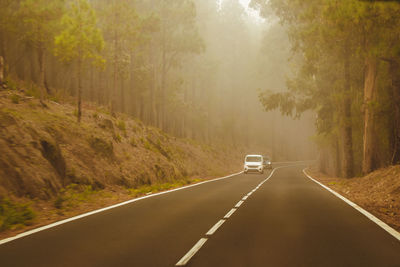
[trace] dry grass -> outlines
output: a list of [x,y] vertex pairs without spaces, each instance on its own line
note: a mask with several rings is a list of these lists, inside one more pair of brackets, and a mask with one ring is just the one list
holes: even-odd
[[[117,118],[112,117],[106,109],[90,104],[84,105],[82,121],[79,125],[74,114],[76,108],[69,104],[60,104],[49,100],[44,108],[30,92],[15,90],[9,91],[0,91],[0,198],[11,198],[21,202],[31,202],[33,211],[38,215],[33,225],[26,228],[34,227],[108,205],[113,204],[145,194],[174,188],[198,181],[194,177],[213,177],[237,171],[241,167],[242,155],[238,149],[225,147],[212,147],[192,141],[175,138],[126,115],[118,113]],[[0,233],[1,237],[13,235],[22,229]]]

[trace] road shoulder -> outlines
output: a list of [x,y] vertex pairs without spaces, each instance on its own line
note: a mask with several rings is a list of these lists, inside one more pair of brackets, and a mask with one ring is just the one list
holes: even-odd
[[391,166],[391,167],[379,170],[364,177],[360,177],[348,179],[335,177],[330,177],[312,168],[307,169],[306,171],[311,177],[361,207],[387,224],[398,232],[400,232],[400,181],[398,178],[400,174],[400,166]]

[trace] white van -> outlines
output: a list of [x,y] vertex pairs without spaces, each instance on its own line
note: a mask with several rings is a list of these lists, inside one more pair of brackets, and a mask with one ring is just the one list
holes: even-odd
[[244,173],[246,174],[249,172],[257,172],[261,174],[265,173],[264,172],[264,160],[262,155],[248,155],[245,157],[244,168]]

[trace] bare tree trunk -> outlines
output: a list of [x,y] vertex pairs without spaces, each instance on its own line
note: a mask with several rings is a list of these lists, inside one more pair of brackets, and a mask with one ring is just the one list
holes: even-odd
[[120,106],[121,104],[120,109],[123,114],[125,111],[125,83],[124,79],[121,79],[121,86],[120,93],[121,91],[120,100]]
[[0,86],[2,86],[4,81],[4,59],[1,55],[0,57]]
[[[114,51],[113,74],[113,85],[111,101],[111,116],[115,116],[117,100],[117,89],[118,69],[118,63],[119,43],[119,38],[117,30],[114,30]],[[114,22],[115,24],[118,18],[118,12],[115,12],[114,17]],[[113,1],[113,6],[115,3],[115,1]]]
[[392,165],[400,163],[400,64],[394,60],[390,60],[390,73],[392,81],[392,91],[394,107],[393,134],[394,140],[392,156],[391,161]]
[[374,170],[375,166],[373,161],[374,157],[375,142],[374,123],[374,109],[372,105],[375,99],[376,95],[376,89],[377,67],[377,59],[369,56],[366,60],[366,70],[364,88],[364,125],[363,148],[363,155],[362,172],[365,174],[369,173]]
[[157,126],[158,124],[157,118],[158,120],[157,114],[158,114],[157,110],[156,95],[157,91],[156,72],[155,61],[153,60],[152,79],[151,89],[150,96],[150,106],[151,122],[153,126]]
[[[111,112],[112,116],[115,116],[116,107],[116,103],[117,85],[117,68],[116,55],[115,53],[114,61],[113,78],[113,84],[111,100]],[[116,49],[116,44],[114,46]]]
[[163,45],[162,63],[162,67],[161,86],[161,106],[160,104],[161,109],[160,112],[161,112],[160,116],[159,127],[163,130],[165,131],[166,129],[166,117],[167,119],[166,112],[166,65],[166,58],[165,43],[165,39]]
[[82,88],[81,84],[82,68],[82,63],[80,58],[78,61],[78,107],[77,120],[79,124],[81,122],[82,112],[81,108]]
[[342,134],[342,148],[343,152],[342,171],[342,176],[346,178],[352,177],[354,174],[353,144],[352,137],[352,131],[351,108],[351,95],[350,72],[350,54],[348,48],[346,49],[344,60],[344,76],[345,80],[344,89],[343,110],[342,125],[341,136]]
[[7,75],[6,71],[7,71],[5,66],[6,66],[7,59],[5,43],[4,37],[4,33],[0,32],[0,57],[2,57],[2,70],[1,74],[3,75],[2,80],[3,83],[4,81],[4,77],[8,76]]
[[44,50],[43,48],[39,48],[38,51],[39,73],[39,83],[40,97],[40,101],[43,102],[45,97],[45,55]]
[[94,68],[91,68],[90,71],[90,90],[89,95],[90,101],[95,102],[96,102],[95,99],[95,91],[94,87],[95,89],[94,73]]
[[163,20],[161,33],[162,35],[162,41],[161,39],[162,45],[162,64],[161,83],[160,110],[157,111],[160,112],[159,117],[159,125],[158,125],[162,130],[166,131],[166,120],[167,116],[166,111],[166,76],[167,68],[166,63],[167,65],[166,58],[166,28],[165,13],[166,5],[165,1],[162,1],[162,12],[161,16],[163,17],[162,22]]

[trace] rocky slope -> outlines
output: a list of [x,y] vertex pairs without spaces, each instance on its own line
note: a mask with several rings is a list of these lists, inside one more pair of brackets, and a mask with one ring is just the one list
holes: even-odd
[[[109,115],[105,108],[93,106],[85,106],[81,124],[76,123],[75,106],[47,101],[44,108],[37,99],[26,95],[23,90],[13,90],[0,90],[0,230],[18,229],[28,224],[38,225],[87,210],[106,205],[158,190],[162,190],[197,181],[196,177],[206,178],[240,171],[242,155],[237,149],[224,147],[212,147],[189,140],[176,138],[168,135],[156,128],[150,127],[126,115],[120,114],[115,118]],[[23,222],[10,223],[9,213],[27,212],[27,205],[12,204],[30,202],[33,215]]]

